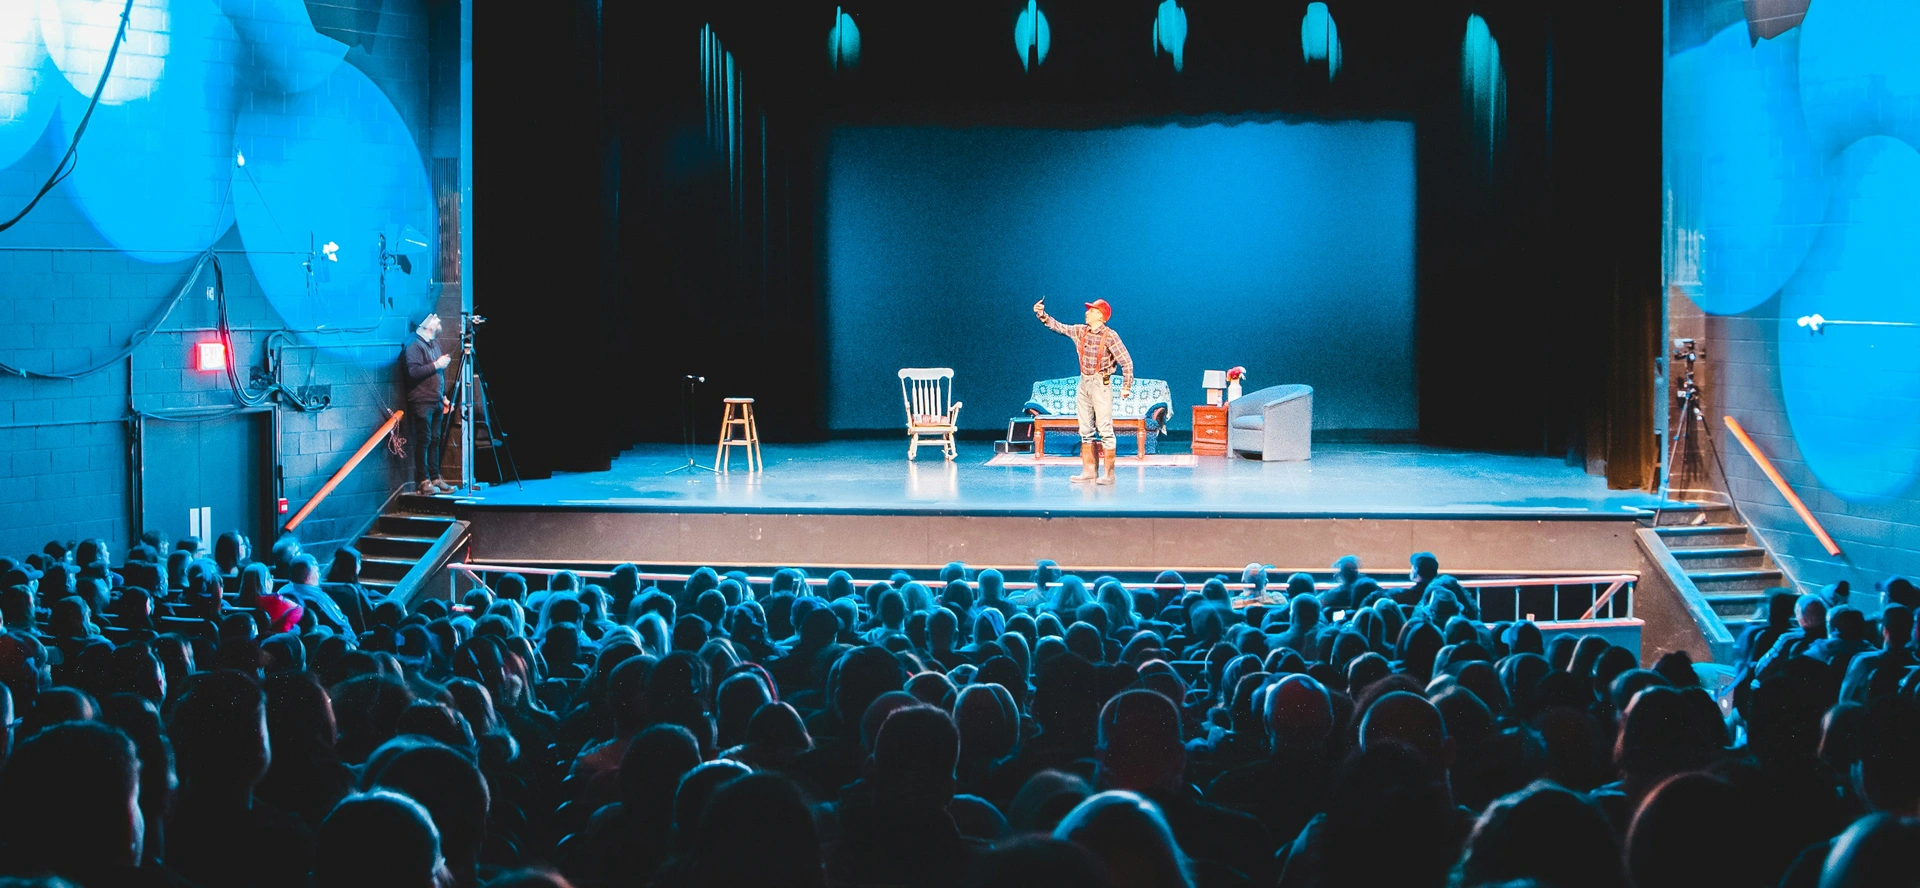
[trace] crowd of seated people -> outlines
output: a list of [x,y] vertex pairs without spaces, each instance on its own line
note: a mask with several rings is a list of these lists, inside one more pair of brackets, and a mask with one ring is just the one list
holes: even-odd
[[454,600],[392,601],[356,582],[358,555],[343,548],[325,570],[286,539],[261,561],[231,533],[212,546],[148,538],[117,565],[98,540],[0,562],[0,882],[7,885],[472,888],[476,886],[956,886],[1392,888],[1913,885],[1920,810],[1920,748],[1912,585],[1888,583],[1888,606],[1873,619],[1824,595],[1777,595],[1744,637],[1732,685],[1707,688],[1685,652],[1643,663],[1631,650],[1524,622],[1482,622],[1475,594],[1416,554],[1410,584],[1373,582],[1350,556],[1334,564],[1331,585],[1252,566],[1234,582],[1161,573],[1152,585],[1073,575],[1041,561],[1015,592],[1001,572],[948,564],[937,579],[866,581],[783,568],[766,581],[707,568],[657,586],[629,563],[604,576],[495,574]]

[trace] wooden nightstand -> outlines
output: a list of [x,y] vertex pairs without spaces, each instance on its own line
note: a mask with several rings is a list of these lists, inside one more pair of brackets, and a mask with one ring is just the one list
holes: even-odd
[[1192,435],[1191,452],[1196,455],[1213,456],[1226,456],[1228,451],[1227,406],[1193,405],[1192,410]]

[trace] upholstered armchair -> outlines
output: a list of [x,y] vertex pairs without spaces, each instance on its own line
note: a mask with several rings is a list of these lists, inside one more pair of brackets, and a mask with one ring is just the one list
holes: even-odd
[[1311,459],[1312,404],[1313,388],[1303,384],[1288,384],[1268,387],[1246,394],[1228,403],[1228,444],[1230,450],[1243,455],[1256,455],[1264,461],[1285,461]]

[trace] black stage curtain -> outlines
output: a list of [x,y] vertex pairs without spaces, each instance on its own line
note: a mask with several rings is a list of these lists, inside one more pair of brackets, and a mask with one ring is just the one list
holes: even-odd
[[[1253,112],[1327,118],[1392,117],[1416,122],[1418,359],[1421,439],[1434,445],[1550,454],[1605,464],[1615,485],[1642,486],[1652,470],[1653,358],[1658,355],[1660,10],[1657,0],[1450,0],[1331,3],[1344,52],[1338,79],[1299,59],[1304,0],[1182,0],[1189,22],[1184,71],[1148,51],[1154,0],[1047,0],[1053,40],[1047,62],[1028,74],[1012,49],[1012,21],[1026,2],[689,0],[680,4],[566,4],[476,10],[476,303],[498,322],[483,337],[486,365],[524,467],[595,469],[632,442],[680,440],[684,375],[706,376],[692,411],[701,440],[713,441],[722,396],[755,396],[764,438],[818,441],[825,433],[819,230],[823,134],[840,122],[1092,127]],[[1505,136],[1490,160],[1473,149],[1460,86],[1461,43],[1470,12],[1485,17],[1499,43],[1508,84]],[[718,139],[700,55],[703,25],[734,58],[741,86]],[[825,39],[837,7],[857,16],[863,47],[858,69],[834,71]]]

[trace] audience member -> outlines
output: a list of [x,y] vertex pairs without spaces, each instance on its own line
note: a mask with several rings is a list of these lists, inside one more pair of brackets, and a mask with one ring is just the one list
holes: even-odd
[[646,586],[630,563],[605,574],[563,571],[530,592],[522,575],[502,574],[451,599],[393,600],[359,582],[360,554],[337,549],[327,570],[288,536],[256,565],[243,536],[223,535],[209,562],[157,538],[133,546],[120,566],[99,539],[0,564],[0,876],[56,875],[78,885],[664,886],[821,885],[1479,886],[1644,887],[1683,883],[1705,849],[1719,883],[1792,887],[1895,884],[1920,806],[1920,722],[1912,612],[1901,597],[1871,621],[1832,590],[1768,599],[1763,620],[1742,636],[1732,711],[1724,714],[1684,651],[1663,652],[1647,670],[1633,650],[1524,621],[1481,622],[1479,599],[1426,552],[1410,558],[1410,582],[1383,591],[1351,557],[1335,561],[1326,592],[1309,573],[1279,579],[1264,562],[1237,572],[1256,595],[1237,599],[1221,576],[1192,583],[1168,570],[1148,584],[1036,565],[1034,593],[1008,589],[1002,573],[952,562],[930,581],[902,572],[869,584],[837,570],[821,585],[783,568],[762,588],[745,572],[698,569],[685,581]]

